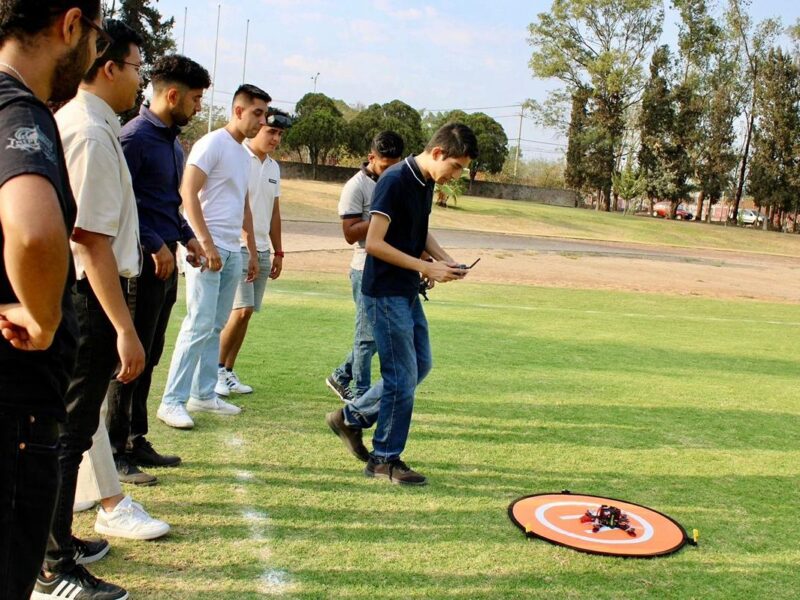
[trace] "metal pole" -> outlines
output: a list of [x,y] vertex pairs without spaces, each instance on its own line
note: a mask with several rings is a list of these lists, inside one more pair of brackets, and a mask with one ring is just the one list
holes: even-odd
[[221,11],[221,3],[218,6],[218,14],[215,47],[213,69],[211,91],[211,93],[208,114],[208,132],[210,133],[212,129],[212,122],[214,102],[215,81],[217,66],[217,59],[219,35]]
[[312,78],[314,82],[314,86],[313,90],[315,94],[316,93],[317,87],[317,80],[320,74],[318,71],[315,76],[312,77]]
[[244,83],[246,78],[247,54],[248,49],[249,31],[249,25],[250,21],[248,18],[246,26],[246,34],[244,52],[244,61],[243,68],[242,83]]
[[185,55],[185,45],[187,28],[188,14],[188,7],[189,6],[185,7],[184,22],[183,34],[181,52],[182,55]]
[[516,154],[515,158],[514,171],[514,178],[517,178],[518,167],[520,156],[520,152],[522,129],[524,113],[524,108],[521,104],[520,109],[520,116],[517,143]]

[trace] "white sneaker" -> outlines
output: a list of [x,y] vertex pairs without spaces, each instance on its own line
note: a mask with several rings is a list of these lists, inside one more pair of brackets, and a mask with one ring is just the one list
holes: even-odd
[[90,500],[85,501],[75,501],[73,505],[73,513],[83,512],[91,509],[95,507],[97,501]]
[[151,517],[139,503],[132,501],[131,496],[126,496],[110,513],[101,507],[98,513],[95,525],[95,531],[103,535],[140,540],[149,540],[161,537],[170,531],[170,527],[167,523]]
[[242,409],[219,398],[207,400],[199,400],[191,397],[187,405],[187,409],[192,411],[201,412],[207,412],[220,415],[238,415]]
[[218,375],[214,390],[217,395],[224,397],[229,397],[230,391],[227,381],[228,372],[223,366],[218,369]]
[[166,424],[172,427],[182,429],[190,429],[194,427],[194,423],[183,404],[166,405],[162,402],[157,411],[157,418],[161,420]]
[[234,392],[241,394],[249,394],[253,392],[253,388],[251,386],[241,383],[234,370],[227,372],[227,378],[226,382],[229,389]]

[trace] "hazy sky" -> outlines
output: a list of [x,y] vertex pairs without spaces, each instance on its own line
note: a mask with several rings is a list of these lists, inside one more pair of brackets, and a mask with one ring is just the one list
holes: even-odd
[[[217,7],[221,4],[221,26],[214,102],[228,104],[231,93],[242,80],[246,22],[250,19],[246,80],[264,88],[274,97],[276,106],[291,110],[298,99],[314,88],[313,76],[319,73],[316,90],[351,104],[384,103],[397,98],[418,109],[472,109],[490,107],[483,110],[503,124],[510,140],[517,139],[519,104],[530,97],[541,101],[557,83],[533,79],[527,64],[532,50],[527,41],[527,25],[551,5],[550,0],[442,1],[401,0],[160,0],[157,5],[164,16],[175,16],[174,36],[181,51],[185,39],[185,53],[213,71]],[[530,119],[523,119],[523,155],[558,158],[563,140],[554,132],[539,130]],[[800,18],[800,2],[787,0],[755,0],[752,12],[756,17],[779,16],[788,24]],[[665,25],[664,43],[674,40],[674,25]],[[188,19],[183,18],[188,6]]]

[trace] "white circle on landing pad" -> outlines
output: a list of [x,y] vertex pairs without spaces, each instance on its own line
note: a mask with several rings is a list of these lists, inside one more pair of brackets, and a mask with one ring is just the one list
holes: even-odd
[[651,539],[654,534],[654,528],[646,519],[634,513],[625,511],[629,518],[638,522],[641,526],[644,534],[640,537],[621,540],[608,540],[597,537],[591,537],[582,535],[565,530],[561,528],[549,521],[546,515],[547,511],[553,508],[567,506],[572,506],[588,508],[596,508],[599,506],[595,503],[581,502],[570,501],[572,502],[557,501],[542,505],[536,509],[535,514],[536,519],[542,524],[549,529],[560,534],[571,538],[598,544],[619,545],[627,545],[643,543]]

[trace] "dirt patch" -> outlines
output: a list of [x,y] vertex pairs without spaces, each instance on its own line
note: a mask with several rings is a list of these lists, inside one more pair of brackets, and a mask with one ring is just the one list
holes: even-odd
[[[548,287],[629,291],[714,298],[745,299],[793,303],[800,299],[800,263],[794,259],[733,252],[683,250],[677,253],[671,247],[669,261],[655,255],[635,257],[598,256],[593,253],[573,252],[539,252],[530,250],[480,249],[469,247],[448,247],[448,252],[458,259],[471,262],[480,255],[482,261],[469,276],[470,281],[478,282],[532,285]],[[289,249],[284,268],[296,271],[342,273],[347,271],[353,250],[341,239],[309,233],[285,233],[284,246]],[[635,253],[638,247],[632,246],[630,252]]]

